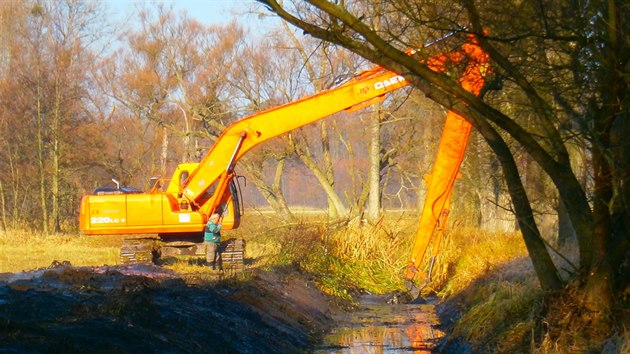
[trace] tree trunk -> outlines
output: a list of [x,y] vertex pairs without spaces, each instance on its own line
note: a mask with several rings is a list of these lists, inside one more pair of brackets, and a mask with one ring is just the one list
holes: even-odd
[[53,142],[52,161],[52,170],[51,189],[52,197],[51,204],[52,210],[53,232],[61,232],[60,221],[60,211],[59,207],[60,191],[60,163],[61,153],[60,149],[61,129],[61,96],[59,79],[56,77],[55,88],[55,96],[54,111],[52,117],[53,120],[52,125],[53,130],[52,135]]
[[[623,193],[623,175],[628,171],[623,171],[624,165],[622,156],[619,152],[624,150],[624,145],[619,146],[619,129],[623,127],[628,118],[628,81],[622,74],[627,71],[627,59],[624,64],[620,58],[627,58],[628,46],[619,45],[624,42],[619,40],[625,34],[619,13],[614,0],[606,1],[608,11],[604,11],[602,26],[606,35],[601,52],[600,74],[603,79],[600,84],[601,108],[592,111],[594,134],[592,157],[594,190],[592,203],[594,223],[591,247],[592,251],[585,289],[586,308],[603,316],[609,316],[615,304],[614,286],[615,282],[614,276],[616,269],[622,264],[610,264],[615,261],[612,250],[623,247],[624,242],[615,239],[613,231],[613,216],[619,216],[618,204],[616,202]],[[626,237],[629,231],[625,231]]]
[[[330,144],[328,131],[326,122],[322,122],[320,123],[322,154],[322,161],[325,179],[327,184],[334,188],[334,171],[332,159],[330,153]],[[329,217],[333,219],[339,216],[345,212],[339,209],[338,208],[338,204],[327,192],[328,208]]]
[[[609,243],[610,256],[613,267],[617,267],[625,262],[630,265],[630,259],[624,259],[630,256],[630,144],[627,139],[630,135],[630,112],[625,113],[620,113],[611,130],[611,152],[614,169],[612,170],[615,190],[611,213],[612,230],[613,236]],[[616,279],[622,282],[621,289],[630,284],[630,279],[626,278],[625,282],[621,279]]]
[[[372,114],[370,115],[369,132],[369,168],[368,181],[369,193],[368,202],[366,210],[366,214],[368,221],[374,223],[379,220],[381,205],[381,194],[380,181],[381,159],[380,152],[381,148],[380,133],[380,126],[382,114],[382,103],[379,102],[374,106]],[[375,18],[372,25],[377,32],[381,27],[380,18]],[[377,13],[381,13],[381,4],[377,1],[374,5]]]
[[52,195],[51,204],[52,210],[51,214],[53,225],[53,232],[57,233],[61,231],[60,222],[60,209],[59,205],[60,195],[60,177],[61,173],[60,168],[60,160],[59,141],[58,137],[54,137],[53,146],[53,153],[51,187],[51,191]]
[[331,207],[335,209],[335,214],[337,217],[344,218],[348,216],[348,212],[339,196],[334,189],[333,185],[329,183],[327,177],[318,167],[311,157],[305,154],[298,154],[301,159],[310,170],[312,171],[327,195]]
[[[339,209],[340,205],[339,198],[334,190],[334,167],[330,152],[330,141],[329,134],[326,122],[322,121],[320,123],[320,140],[322,151],[322,168],[320,169],[313,163],[309,168],[313,169],[313,167],[319,171],[313,170],[322,185],[327,192],[328,215],[332,220],[340,216],[346,217],[348,213],[345,208]],[[299,52],[304,63],[304,67],[313,86],[315,92],[321,92],[324,88],[322,85],[323,81],[321,77],[313,67],[313,61],[309,52],[305,48],[295,35],[286,22],[282,22],[283,27],[294,46]],[[322,68],[328,64],[324,61],[320,63]],[[300,154],[296,148],[296,153]],[[325,187],[329,186],[333,188]]]
[[21,214],[19,210],[19,180],[12,152],[9,152],[9,163],[11,174],[11,183],[13,188],[12,192],[12,205],[11,224],[11,228],[15,229],[18,224],[18,220]]
[[524,241],[543,291],[547,292],[562,289],[563,285],[556,268],[547,250],[536,224],[531,206],[522,183],[517,167],[510,150],[506,143],[496,131],[488,124],[484,121],[479,119],[474,119],[474,125],[478,129],[496,155],[501,164],[503,173],[514,208],[518,223],[522,233]]
[[163,127],[162,148],[160,158],[160,172],[161,176],[166,176],[167,161],[168,155],[169,140],[168,135],[168,131],[166,127]]
[[[351,190],[350,194],[346,193],[345,197],[349,204],[353,206],[350,207],[349,217],[353,218],[362,214],[369,195],[369,189],[365,183],[359,178],[360,176],[356,169],[355,156],[351,143],[347,142],[341,132],[338,132],[338,139],[343,144],[346,149],[350,163],[348,174],[350,175],[351,181]],[[357,196],[357,191],[359,192]]]
[[2,180],[0,180],[0,204],[1,220],[2,230],[7,230],[6,207],[5,199],[5,191],[2,182]]
[[608,205],[612,197],[612,188],[609,169],[603,156],[596,147],[593,152],[594,183],[595,185],[593,203],[594,226],[591,246],[593,251],[588,273],[586,276],[585,295],[585,302],[586,308],[593,312],[604,316],[610,313],[614,305],[614,295],[613,288],[614,278],[614,273],[611,267],[607,252],[607,240],[612,234],[611,222]]
[[567,242],[575,239],[575,232],[572,225],[565,206],[563,201],[559,198],[556,208],[558,216],[558,233],[557,244],[560,246],[564,246]]
[[184,153],[182,158],[182,162],[185,163],[190,162],[195,153],[192,151],[191,142],[191,134],[189,125],[187,117],[185,110],[178,105],[183,114],[185,125],[185,130],[183,140],[184,149]]
[[45,146],[43,128],[43,117],[42,106],[41,85],[39,81],[37,83],[36,113],[37,125],[37,135],[39,178],[40,205],[42,213],[41,217],[42,225],[42,232],[47,235],[48,232],[48,217],[46,195],[45,161]]
[[273,195],[276,196],[277,207],[285,219],[291,221],[295,221],[295,217],[289,208],[281,188],[281,182],[286,161],[286,158],[282,157],[284,158],[279,159],[276,169],[272,186]]
[[[329,180],[329,175],[327,175],[326,171],[322,171],[313,159],[307,145],[304,145],[302,150],[292,136],[289,136],[289,143],[298,156],[310,170],[311,170],[325,192],[329,201],[329,216],[333,219],[333,215],[340,218],[344,218],[348,217],[349,213],[338,194],[334,188],[334,179],[332,184]],[[332,208],[334,212],[330,210]]]
[[241,165],[248,173],[249,178],[260,192],[269,205],[283,220],[290,221],[295,221],[295,216],[291,213],[280,187],[280,182],[284,166],[284,159],[281,159],[276,167],[274,181],[271,185],[265,181],[262,175],[262,166],[256,165],[243,161]]
[[380,174],[381,161],[380,156],[381,145],[380,138],[380,126],[382,111],[382,107],[380,103],[375,106],[373,113],[370,115],[369,134],[369,183],[369,196],[366,210],[366,214],[368,221],[373,222],[377,221],[380,216],[381,203]]

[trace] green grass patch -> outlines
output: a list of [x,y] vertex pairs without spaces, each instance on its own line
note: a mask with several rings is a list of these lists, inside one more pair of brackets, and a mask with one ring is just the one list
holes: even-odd
[[248,257],[252,256],[250,245],[254,250],[254,258],[264,260],[263,267],[296,267],[312,275],[323,291],[331,295],[348,299],[352,293],[360,290],[375,293],[384,293],[403,289],[403,271],[409,255],[410,234],[408,226],[416,220],[408,219],[403,222],[399,219],[388,222],[382,221],[374,225],[355,219],[348,223],[338,224],[328,224],[311,220],[299,222],[295,224],[270,228],[251,238],[248,244]]

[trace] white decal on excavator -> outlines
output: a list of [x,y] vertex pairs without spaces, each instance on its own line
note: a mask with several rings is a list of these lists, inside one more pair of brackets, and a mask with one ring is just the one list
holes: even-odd
[[377,82],[374,84],[374,88],[378,90],[383,89],[394,84],[399,83],[403,83],[407,80],[403,77],[399,75],[397,76],[392,77],[392,78]]
[[124,218],[120,218],[100,217],[91,217],[90,222],[92,224],[112,224],[125,223],[126,219]]

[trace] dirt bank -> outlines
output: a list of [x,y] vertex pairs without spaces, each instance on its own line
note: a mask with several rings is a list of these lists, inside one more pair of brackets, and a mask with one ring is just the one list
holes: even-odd
[[309,351],[331,325],[332,304],[305,277],[294,272],[280,270],[272,272],[255,271],[239,281],[219,281],[188,277],[151,265],[103,267],[73,267],[67,264],[57,264],[54,268],[22,273],[0,275],[0,353],[66,352],[121,353],[174,353],[187,352],[204,353],[288,353]]

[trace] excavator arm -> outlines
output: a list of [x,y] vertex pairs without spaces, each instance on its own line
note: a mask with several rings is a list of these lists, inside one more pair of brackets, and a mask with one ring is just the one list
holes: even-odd
[[[338,87],[277,107],[256,114],[242,119],[227,127],[219,137],[210,151],[199,164],[198,168],[192,172],[182,187],[182,193],[191,203],[199,208],[203,208],[203,197],[207,188],[222,176],[227,177],[234,165],[241,157],[255,146],[275,137],[322,119],[340,111],[349,110],[356,106],[376,99],[390,92],[407,85],[406,80],[401,76],[392,72],[377,67],[362,72],[350,81]],[[217,191],[221,192],[221,187],[217,187]]]
[[[438,253],[449,212],[449,205],[455,180],[464,157],[465,151],[471,131],[471,124],[458,114],[449,110],[431,174],[427,178],[427,192],[421,213],[418,227],[405,277],[409,288],[415,287],[416,282],[424,282],[415,289],[419,290],[431,280],[431,272]],[[459,80],[461,87],[478,96],[485,83],[485,78],[489,73],[489,57],[479,46],[475,37],[470,35],[467,42],[462,46],[462,51],[435,57],[429,60],[429,67],[435,71],[444,71],[449,63],[456,63],[465,61],[465,69]],[[429,269],[426,275],[419,270],[422,266],[429,244],[434,241]]]

